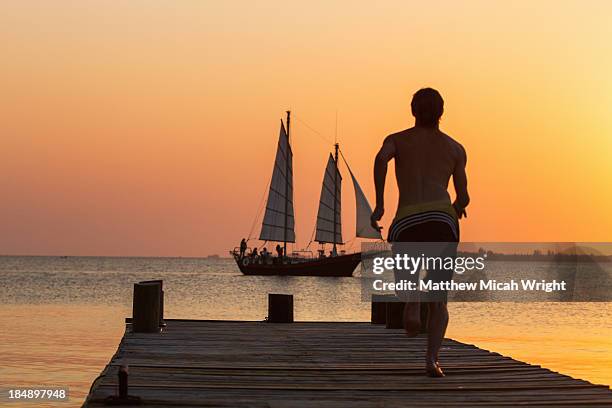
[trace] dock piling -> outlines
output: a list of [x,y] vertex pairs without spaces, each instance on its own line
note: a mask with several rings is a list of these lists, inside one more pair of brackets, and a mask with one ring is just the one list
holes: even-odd
[[293,323],[294,319],[293,314],[293,295],[281,294],[268,294],[268,321],[274,323]]
[[[398,329],[403,328],[403,315],[406,302],[400,302],[394,295],[372,295],[372,313],[371,322],[374,324],[386,324],[386,328],[391,329]],[[428,308],[426,303],[421,303],[420,312],[420,320],[421,322],[420,333],[427,333]]]
[[373,294],[371,300],[371,324],[386,324],[386,304],[390,301],[396,297],[393,295],[383,295]]
[[427,305],[425,303],[421,303],[420,312],[421,325],[420,329],[420,333],[427,333],[428,331],[428,326],[427,321],[428,323],[428,318],[429,308],[425,306]]
[[118,390],[119,398],[127,398],[128,394],[128,370],[127,366],[123,365],[118,371]]
[[159,332],[160,324],[161,294],[161,284],[157,282],[142,282],[134,284],[133,311],[132,329],[136,333],[148,333]]
[[386,303],[386,329],[400,329],[404,328],[403,319],[403,315],[405,304],[405,302],[397,301],[390,301]]
[[113,395],[109,396],[104,400],[104,404],[113,406],[124,405],[122,406],[131,405],[141,405],[142,401],[140,397],[134,396],[130,396],[128,393],[128,368],[126,365],[122,365],[118,371],[118,395]]
[[160,321],[159,323],[160,327],[164,327],[167,325],[166,324],[164,320],[164,299],[163,280],[149,280],[145,281],[138,282],[140,283],[147,283],[158,284],[159,286],[160,305],[159,310]]

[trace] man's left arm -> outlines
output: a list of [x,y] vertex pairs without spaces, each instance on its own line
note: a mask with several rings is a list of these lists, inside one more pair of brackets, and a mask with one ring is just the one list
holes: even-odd
[[395,145],[391,137],[387,137],[384,142],[375,159],[374,166],[374,180],[376,195],[376,205],[371,217],[371,225],[377,230],[379,231],[383,228],[378,225],[378,222],[382,217],[384,213],[384,190],[388,166],[388,162],[395,157]]
[[459,219],[463,217],[467,217],[467,213],[465,209],[470,201],[467,186],[467,177],[466,170],[467,156],[465,151],[462,146],[459,158],[453,173],[453,182],[456,194],[456,199],[453,205],[457,214]]

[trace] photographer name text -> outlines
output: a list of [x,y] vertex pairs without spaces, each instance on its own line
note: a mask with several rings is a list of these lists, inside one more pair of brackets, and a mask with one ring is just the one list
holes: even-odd
[[406,280],[400,280],[396,282],[387,282],[380,279],[373,281],[373,288],[378,291],[462,291],[532,291],[541,291],[545,292],[562,291],[566,291],[566,282],[562,280],[560,281],[555,280],[549,281],[544,280],[524,279],[517,281],[513,279],[508,281],[486,280],[481,280],[477,282],[456,282],[453,280],[436,282],[429,280],[420,280],[417,282]]

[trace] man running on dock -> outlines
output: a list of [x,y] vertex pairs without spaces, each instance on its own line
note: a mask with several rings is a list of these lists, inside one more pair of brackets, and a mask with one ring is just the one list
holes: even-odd
[[[371,218],[373,227],[380,229],[378,222],[384,214],[384,189],[388,162],[394,158],[397,183],[399,190],[399,202],[395,217],[388,234],[388,242],[440,243],[438,256],[455,256],[459,238],[459,219],[467,215],[465,209],[469,202],[466,171],[466,153],[463,146],[439,129],[439,121],[442,115],[444,102],[439,92],[431,88],[424,88],[414,94],[411,105],[416,126],[391,135],[386,138],[375,159],[374,170],[376,193],[376,206]],[[433,298],[413,298],[406,303],[404,314],[404,326],[407,336],[416,336],[420,329],[420,306],[428,307],[428,343],[426,357],[426,374],[432,377],[444,376],[438,360],[438,355],[448,323],[447,297],[445,292]],[[436,281],[448,281],[452,279],[453,270],[428,270],[426,279]],[[447,188],[452,175],[456,198],[452,204]]]

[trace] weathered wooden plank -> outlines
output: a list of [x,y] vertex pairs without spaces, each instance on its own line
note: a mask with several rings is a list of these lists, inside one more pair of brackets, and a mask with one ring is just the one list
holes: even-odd
[[[528,392],[508,394],[497,391],[467,392],[446,392],[446,391],[419,393],[405,391],[387,392],[382,396],[380,392],[362,391],[339,391],[333,390],[314,393],[308,390],[294,390],[289,394],[284,390],[261,390],[249,389],[237,390],[228,395],[228,390],[211,388],[205,389],[175,388],[161,389],[157,388],[135,387],[132,392],[139,395],[152,403],[174,405],[194,405],[207,406],[207,402],[215,401],[222,402],[219,406],[233,406],[241,401],[247,401],[254,405],[258,402],[277,403],[291,401],[293,406],[300,406],[299,402],[307,400],[319,402],[319,406],[346,406],[355,402],[377,402],[377,406],[381,406],[381,396],[386,406],[392,402],[401,403],[405,406],[413,404],[420,406],[427,403],[433,405],[460,406],[468,403],[473,405],[480,404],[499,405],[506,404],[519,405],[523,404],[536,405],[568,405],[573,406],[596,405],[609,405],[610,401],[603,393],[570,393],[560,396],[554,393],[544,395],[540,393]],[[112,387],[100,387],[95,390],[91,400],[92,405],[98,403],[113,392]]]
[[317,406],[386,407],[405,406],[411,403],[422,406],[501,406],[505,405],[556,406],[585,406],[612,405],[612,393],[607,386],[598,386],[500,355],[449,339],[445,340],[441,354],[441,360],[448,377],[433,379],[423,376],[423,356],[426,345],[425,336],[407,339],[400,330],[387,330],[380,326],[361,323],[312,323],[274,324],[257,322],[167,320],[168,325],[164,333],[146,334],[126,332],[117,352],[98,381],[94,384],[86,405],[99,406],[105,397],[115,393],[118,365],[130,364],[130,394],[142,397],[145,403],[166,406],[272,407]]

